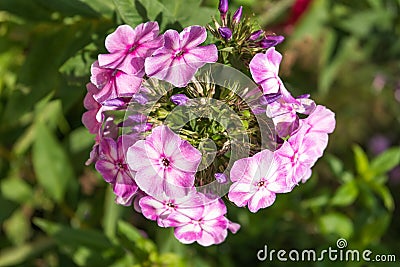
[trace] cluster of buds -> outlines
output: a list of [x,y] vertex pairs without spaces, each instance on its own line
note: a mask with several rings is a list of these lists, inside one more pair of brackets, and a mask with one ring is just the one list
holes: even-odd
[[223,56],[225,63],[230,62],[234,62],[233,66],[241,69],[245,69],[254,55],[258,53],[262,52],[283,42],[284,37],[273,33],[268,33],[261,29],[254,21],[247,17],[242,16],[243,9],[241,5],[230,17],[228,0],[220,0],[219,4],[220,20],[213,18],[213,25],[207,25],[207,28],[219,42],[216,43]]

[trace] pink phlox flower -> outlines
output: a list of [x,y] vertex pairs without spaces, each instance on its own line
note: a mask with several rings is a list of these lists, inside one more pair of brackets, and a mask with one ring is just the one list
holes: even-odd
[[251,74],[253,78],[256,83],[261,85],[264,94],[268,94],[279,93],[281,87],[283,83],[278,74],[279,70],[279,66],[282,59],[282,55],[276,51],[274,47],[270,47],[265,53],[259,53],[254,56],[249,65]]
[[230,173],[230,177],[233,183],[230,187],[228,195],[228,198],[238,206],[242,207],[247,205],[251,212],[257,212],[260,208],[265,208],[273,204],[277,193],[285,193],[291,191],[292,187],[286,183],[286,178],[288,170],[286,166],[281,164],[281,159],[275,155],[275,153],[265,149],[251,157],[237,160],[233,165]]
[[214,244],[218,244],[223,242],[227,236],[227,231],[228,229],[235,233],[240,227],[240,225],[231,222],[224,216],[227,212],[225,204],[221,199],[207,200],[207,196],[203,198],[207,201],[204,201],[202,213],[195,213],[191,216],[181,213],[170,214],[169,221],[173,221],[176,227],[174,233],[176,238],[181,242],[185,244],[189,244],[195,242],[203,246],[209,246]]
[[169,196],[165,193],[162,194],[162,196],[156,199],[156,198],[149,196],[144,197],[140,200],[139,204],[142,212],[145,217],[151,220],[156,220],[160,227],[174,227],[180,224],[175,221],[168,219],[176,213],[179,213],[189,217],[199,217],[203,213],[204,205],[204,199],[201,194],[197,192],[195,188],[192,188],[186,195],[176,196]]
[[304,123],[308,124],[310,126],[309,131],[310,132],[317,132],[330,134],[334,131],[336,123],[335,119],[335,115],[332,111],[325,107],[321,105],[317,105],[306,119],[304,119]]
[[120,25],[114,32],[107,36],[105,43],[106,48],[110,54],[100,54],[98,57],[99,65],[102,67],[115,70],[115,68],[126,74],[135,75],[142,78],[144,74],[144,64],[145,58],[149,56],[157,49],[163,45],[163,36],[159,34],[159,27],[157,22],[148,22],[137,25],[135,29],[133,29],[128,25]]
[[207,38],[206,28],[199,26],[191,26],[186,28],[180,33],[174,30],[167,30],[164,34],[164,47],[161,48],[155,51],[153,55],[145,59],[145,71],[148,76],[167,81],[177,87],[185,87],[193,77],[197,70],[206,64],[216,62],[218,58],[218,52],[216,46],[212,44],[204,46],[200,46]]
[[107,137],[102,139],[99,145],[99,158],[95,166],[97,170],[103,176],[104,180],[113,186],[113,190],[116,196],[116,203],[123,205],[130,205],[134,195],[138,189],[138,188],[134,180],[134,174],[127,164],[125,158],[125,153],[127,150],[127,146],[131,145],[136,140],[132,140],[132,136],[126,136],[124,135],[119,137],[117,141]]
[[96,85],[98,89],[96,93],[94,93],[93,97],[97,102],[102,103],[106,101],[121,97],[132,97],[135,93],[139,92],[143,79],[132,74],[122,71],[118,69],[112,69],[99,66],[99,62],[95,61],[91,67],[91,82]]
[[304,182],[311,176],[311,169],[319,158],[322,156],[324,151],[328,144],[328,133],[332,133],[335,127],[335,122],[334,113],[323,106],[318,105],[309,116],[305,119],[300,120],[300,125],[298,130],[277,150],[274,152],[283,158],[283,163],[289,165],[288,183],[295,185],[301,181]]
[[194,176],[196,172],[202,156],[200,152],[187,141],[182,139],[165,125],[154,127],[151,134],[147,136],[145,140],[139,140],[133,146],[129,148],[127,156],[129,165],[133,170],[137,172],[136,178],[136,182],[140,188],[147,194],[156,198],[164,193],[170,196],[176,194],[180,194],[194,186]]
[[292,97],[289,92],[285,89],[283,89],[285,93],[278,99],[267,105],[266,113],[268,117],[272,118],[275,126],[275,129],[279,137],[284,138],[291,135],[299,126],[299,118],[297,113],[304,114],[310,114],[315,107],[314,101],[306,97],[296,98]]
[[84,99],[84,106],[88,111],[85,112],[82,116],[82,122],[84,126],[88,129],[91,134],[96,134],[98,133],[101,126],[102,119],[101,112],[100,110],[102,106],[94,99],[93,94],[95,94],[97,90],[98,90],[94,84],[90,83],[89,82],[86,86],[88,91]]

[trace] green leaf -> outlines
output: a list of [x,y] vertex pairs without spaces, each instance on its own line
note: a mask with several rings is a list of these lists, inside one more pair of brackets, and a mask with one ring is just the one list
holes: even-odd
[[367,174],[369,167],[369,161],[367,156],[363,149],[359,146],[358,145],[354,145],[353,148],[353,152],[354,154],[356,167],[357,173],[366,178],[365,175]]
[[48,221],[40,218],[34,218],[34,223],[49,235],[53,237],[59,245],[64,246],[68,246],[73,248],[77,248],[83,246],[93,249],[103,250],[108,249],[113,247],[113,245],[109,239],[102,233],[91,229],[77,229],[71,228],[67,226]]
[[115,196],[110,186],[107,190],[105,203],[104,204],[104,214],[102,224],[106,235],[111,238],[115,237],[116,234],[117,224],[121,216],[123,211],[123,207],[115,203],[114,200]]
[[325,156],[326,161],[327,160],[330,167],[332,171],[335,176],[340,177],[342,173],[344,168],[343,166],[343,162],[337,157],[331,154],[329,154]]
[[82,2],[86,4],[92,8],[94,10],[99,13],[99,14],[104,15],[107,17],[112,17],[113,12],[114,10],[114,6],[112,2],[111,1],[97,0],[79,0]]
[[160,1],[164,4],[170,15],[172,21],[177,21],[184,27],[192,25],[204,25],[211,21],[211,17],[217,12],[216,8],[201,7],[202,0],[177,0],[173,1],[167,0]]
[[135,5],[134,0],[113,0],[114,3],[119,14],[124,22],[132,26],[134,26],[141,23],[144,19],[138,12]]
[[31,186],[25,181],[23,179],[15,177],[10,177],[1,181],[1,185],[0,186],[2,195],[7,199],[10,200],[20,203],[29,202],[27,201],[31,200],[33,194]]
[[21,207],[15,211],[10,218],[9,218],[4,222],[3,227],[6,235],[11,242],[15,245],[21,245],[28,239],[31,234],[31,231],[30,222],[26,215],[23,211]]
[[41,254],[49,249],[54,245],[54,241],[50,238],[40,238],[30,243],[26,243],[20,246],[2,249],[1,253],[0,262],[0,266],[14,266],[22,263],[36,256]]
[[138,260],[142,262],[148,259],[153,255],[157,253],[157,249],[154,243],[150,240],[145,238],[138,230],[128,223],[119,220],[118,225],[118,235],[120,239],[124,246],[132,252]]
[[331,205],[340,206],[346,206],[350,205],[354,202],[357,197],[359,192],[356,181],[352,179],[352,181],[346,183],[340,186],[336,191],[332,199],[331,200]]
[[370,167],[371,171],[373,171],[375,175],[380,176],[378,175],[384,174],[392,169],[396,166],[400,164],[400,148],[398,147],[394,147],[396,148],[391,148],[379,155],[371,161],[371,165]]
[[391,193],[389,189],[383,184],[376,182],[378,181],[372,180],[368,182],[368,186],[381,198],[386,208],[390,211],[392,211],[394,208],[394,201]]
[[322,215],[319,219],[319,226],[322,233],[327,234],[335,234],[339,237],[344,238],[348,238],[352,236],[353,232],[353,224],[350,218],[349,218],[345,215],[341,213],[336,212],[332,212]]
[[47,194],[59,203],[63,201],[69,182],[73,180],[74,176],[73,170],[71,164],[67,155],[58,141],[55,137],[49,130],[45,124],[38,123],[35,125],[36,129],[36,138],[33,147],[32,157],[34,170],[39,184],[43,187]]

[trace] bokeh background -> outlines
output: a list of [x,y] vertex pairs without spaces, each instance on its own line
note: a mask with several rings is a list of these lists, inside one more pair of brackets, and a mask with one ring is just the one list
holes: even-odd
[[[245,14],[258,20],[263,29],[286,36],[285,42],[276,48],[284,55],[280,76],[294,95],[310,93],[312,98],[336,112],[337,128],[330,138],[328,149],[313,169],[312,179],[289,194],[279,195],[273,206],[254,214],[228,203],[229,217],[243,226],[236,235],[230,234],[223,244],[206,248],[196,244],[183,245],[176,241],[170,229],[161,229],[130,208],[114,205],[112,192],[92,166],[84,166],[94,139],[82,125],[83,101],[92,63],[99,53],[105,53],[104,38],[124,21],[133,24],[156,19],[165,28],[181,29],[192,24],[206,25],[213,15],[217,16],[218,0],[0,0],[0,266],[249,266],[399,266],[400,255],[400,0],[230,0],[231,13],[242,4]],[[300,262],[258,261],[256,253],[266,245],[271,249],[317,249],[336,248],[337,238],[346,238],[349,249],[370,249],[374,254],[395,254],[397,263],[359,262]]]

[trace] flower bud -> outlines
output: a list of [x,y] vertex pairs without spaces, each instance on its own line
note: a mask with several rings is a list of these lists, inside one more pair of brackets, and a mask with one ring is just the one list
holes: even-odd
[[182,94],[175,94],[177,95],[172,95],[170,98],[171,101],[176,105],[185,105],[189,99],[186,95]]
[[220,27],[218,30],[218,31],[222,38],[226,39],[224,40],[229,40],[232,36],[232,30],[227,27]]
[[220,0],[218,10],[219,8],[220,13],[222,14],[226,14],[228,10],[228,0]]
[[281,43],[284,39],[284,37],[282,36],[272,35],[268,35],[259,42],[261,48],[267,49],[271,47],[275,46]]
[[236,24],[238,24],[239,23],[242,16],[242,6],[240,6],[235,12],[232,18],[232,22]]
[[248,39],[248,40],[253,41],[255,41],[260,38],[264,31],[263,30],[260,30],[252,32],[249,38]]
[[223,173],[215,173],[214,176],[217,182],[221,184],[222,184],[226,183],[228,179],[227,180],[227,176]]

